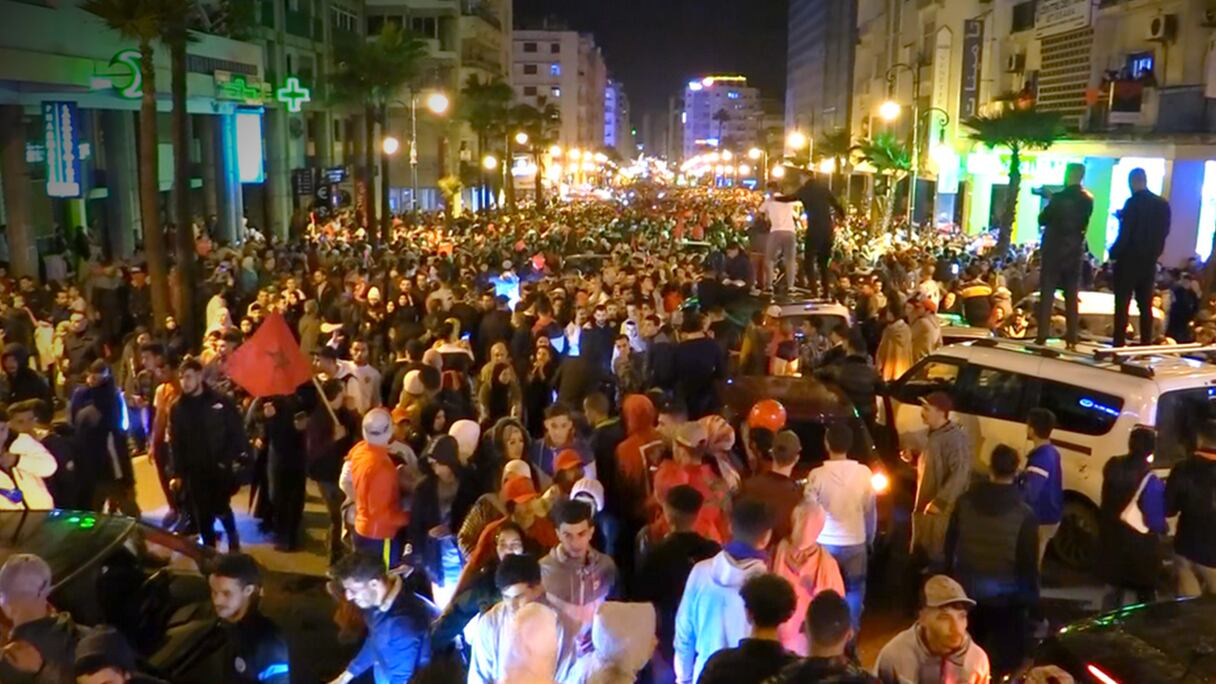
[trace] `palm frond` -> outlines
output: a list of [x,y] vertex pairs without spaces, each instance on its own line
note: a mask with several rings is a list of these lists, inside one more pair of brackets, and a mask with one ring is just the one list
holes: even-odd
[[1066,132],[1061,116],[1053,112],[1043,112],[1032,109],[1008,108],[995,115],[980,115],[965,120],[962,124],[972,130],[970,138],[990,148],[1004,147],[1012,149],[1033,150],[1045,150],[1066,136]]

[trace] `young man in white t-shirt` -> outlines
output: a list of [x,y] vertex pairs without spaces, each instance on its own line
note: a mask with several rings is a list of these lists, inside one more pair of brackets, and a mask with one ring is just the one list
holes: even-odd
[[[796,263],[797,251],[794,203],[775,201],[771,195],[762,202],[759,208],[768,218],[771,228],[765,239],[764,272],[762,279],[761,289],[771,291],[774,287],[776,259],[780,253],[785,265],[785,288],[786,292],[794,285],[797,268]],[[774,184],[770,184],[770,191],[776,194],[778,187]]]
[[846,424],[837,423],[829,426],[824,437],[829,459],[809,473],[805,490],[806,496],[817,501],[826,513],[825,524],[817,542],[836,559],[841,571],[854,630],[858,630],[864,602],[869,548],[873,542],[877,528],[876,499],[871,481],[872,473],[868,467],[847,457],[853,442],[853,430]]

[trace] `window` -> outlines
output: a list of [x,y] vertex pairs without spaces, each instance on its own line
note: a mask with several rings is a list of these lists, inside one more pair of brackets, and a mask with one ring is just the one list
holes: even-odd
[[1154,57],[1152,52],[1142,52],[1128,55],[1127,62],[1127,71],[1130,78],[1135,79],[1139,79],[1147,75],[1151,75],[1154,69]]
[[526,75],[535,75],[538,73],[537,64],[523,64],[523,73]]
[[1216,387],[1199,387],[1162,394],[1158,400],[1156,421],[1157,441],[1153,464],[1158,467],[1170,467],[1175,463],[1190,456],[1197,449],[1196,436],[1199,426],[1216,416]]
[[1034,27],[1035,22],[1036,0],[1026,0],[1013,6],[1012,11],[1012,32],[1016,32],[1028,30]]
[[410,26],[411,30],[427,38],[436,38],[438,34],[437,25],[437,19],[434,17],[413,17],[410,21]]
[[523,90],[525,96],[535,96],[537,93],[537,88],[534,86],[525,86]]
[[561,46],[560,43],[550,43],[550,54],[559,54],[561,50]]
[[934,391],[946,391],[953,395],[963,361],[951,359],[930,357],[909,371],[900,379],[895,395],[901,402],[912,403]]
[[552,96],[555,97],[560,98],[561,96],[561,89],[558,87],[552,87],[551,90]]
[[1005,420],[1024,421],[1025,415],[1023,398],[1026,385],[1026,377],[1017,373],[991,368],[971,366],[955,397],[959,410],[968,414]]
[[729,99],[736,100],[740,98],[739,92],[735,91],[729,91],[727,95]]
[[1051,411],[1056,417],[1058,429],[1070,432],[1096,436],[1105,434],[1111,430],[1120,415],[1124,403],[1122,398],[1088,389],[1053,381],[1043,380],[1040,392],[1039,405]]
[[367,31],[370,36],[376,36],[381,33],[385,23],[385,16],[367,16]]
[[349,10],[335,5],[331,5],[331,17],[333,25],[335,29],[353,32],[358,22],[357,16]]
[[525,42],[523,45],[523,52],[528,53],[535,53],[538,51],[538,47],[537,43],[533,42]]
[[561,76],[561,67],[559,63],[551,63],[549,69],[550,76]]

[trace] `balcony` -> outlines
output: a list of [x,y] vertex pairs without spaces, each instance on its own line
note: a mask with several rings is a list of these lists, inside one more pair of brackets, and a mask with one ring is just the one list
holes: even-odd
[[1209,128],[1206,118],[1206,104],[1203,84],[1163,87],[1144,87],[1135,98],[1134,90],[1131,97],[1125,94],[1116,105],[1113,112],[1106,98],[1089,108],[1083,128],[1091,133],[1116,132],[1169,135],[1207,133]]
[[478,17],[497,30],[501,30],[502,26],[500,18],[497,11],[493,5],[483,0],[461,0],[461,11],[462,15],[467,16]]

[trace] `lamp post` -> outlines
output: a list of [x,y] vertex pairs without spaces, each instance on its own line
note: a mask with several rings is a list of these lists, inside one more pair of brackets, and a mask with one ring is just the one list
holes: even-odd
[[808,136],[800,130],[794,130],[787,135],[785,141],[786,147],[794,152],[793,158],[796,164],[798,160],[798,153],[804,149],[808,149],[807,160],[808,167],[811,156],[809,147],[810,145],[810,140]]
[[[911,72],[913,89],[912,94],[912,124],[910,157],[911,165],[906,219],[910,235],[912,232],[919,165],[919,121],[920,117],[919,106],[921,81],[920,74],[921,62],[918,57],[916,64],[900,63],[893,64],[886,72],[889,91],[893,93],[899,72],[905,70]],[[898,116],[899,105],[889,99],[880,106],[880,114],[886,121],[891,121]]]
[[769,171],[768,154],[767,150],[762,149],[758,147],[753,147],[748,150],[747,156],[754,162],[760,162],[763,173],[763,180],[764,186],[766,189],[769,181]]

